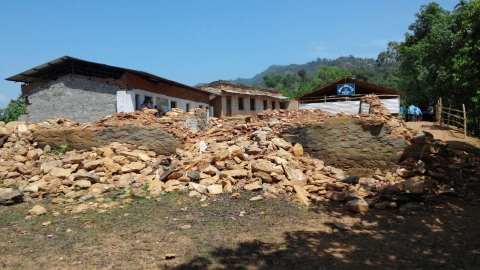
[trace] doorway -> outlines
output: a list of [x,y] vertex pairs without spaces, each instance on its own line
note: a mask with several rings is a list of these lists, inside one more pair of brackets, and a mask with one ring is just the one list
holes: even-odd
[[226,96],[226,116],[230,117],[232,114],[232,101],[231,96]]

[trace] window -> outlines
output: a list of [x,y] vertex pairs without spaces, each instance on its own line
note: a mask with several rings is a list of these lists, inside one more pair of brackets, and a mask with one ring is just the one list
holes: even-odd
[[171,101],[170,104],[171,109],[178,107],[177,106],[177,102],[175,101]]
[[190,109],[190,103],[187,103],[186,106],[186,111],[187,113]]
[[273,110],[277,108],[276,107],[275,101],[272,101],[272,108]]
[[279,105],[280,109],[286,109],[286,106],[285,102],[279,102]]
[[250,110],[255,111],[255,99],[251,98],[250,99]]
[[203,109],[203,105],[199,105],[199,108]]
[[244,101],[242,97],[238,97],[238,110],[244,110],[244,104],[243,100]]
[[263,109],[266,110],[267,110],[268,106],[267,107],[267,103],[268,105],[267,100],[263,100]]

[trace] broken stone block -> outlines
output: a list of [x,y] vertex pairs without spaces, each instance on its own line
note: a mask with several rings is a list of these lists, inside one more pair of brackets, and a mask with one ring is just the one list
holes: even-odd
[[10,188],[0,188],[0,205],[4,205],[6,206],[16,204],[23,202],[23,197],[24,195],[22,191],[18,190],[14,190]]
[[37,216],[42,215],[47,213],[47,210],[43,207],[39,205],[35,205],[32,209],[29,210],[29,214],[35,216]]
[[269,174],[262,171],[258,171],[253,173],[253,176],[261,179],[263,183],[272,183],[273,181],[272,177]]
[[196,190],[196,191],[200,193],[205,194],[207,189],[207,186],[201,184],[193,183],[195,182],[190,182],[189,185],[191,187]]
[[346,205],[345,205],[348,210],[357,213],[368,212],[369,210],[369,206],[367,202],[363,199],[357,198],[358,199],[351,200],[346,203]]
[[256,190],[261,190],[263,189],[262,184],[261,186],[258,182],[254,182],[252,183],[246,184],[244,187],[245,190],[255,191]]
[[40,166],[40,167],[44,174],[49,173],[50,170],[56,167],[62,167],[63,164],[61,160],[55,160],[57,161],[53,161],[43,162]]
[[294,156],[298,157],[302,157],[304,154],[303,146],[301,144],[297,143],[293,146],[293,152]]
[[346,198],[346,194],[344,192],[332,191],[328,191],[325,193],[325,197],[328,199],[330,199],[336,201],[344,201]]
[[69,177],[71,173],[71,170],[69,169],[64,169],[56,167],[53,167],[49,172],[50,175],[54,177],[62,178],[64,179]]
[[270,141],[272,141],[272,143],[280,149],[280,148],[288,151],[292,146],[293,145],[289,142],[288,142],[281,138],[274,138]]
[[223,186],[219,184],[213,184],[215,185],[211,185],[207,187],[208,192],[211,194],[219,194],[223,193]]
[[239,169],[237,170],[226,170],[221,172],[220,175],[221,178],[226,178],[230,177],[235,178],[246,178],[248,175],[248,171],[246,170]]

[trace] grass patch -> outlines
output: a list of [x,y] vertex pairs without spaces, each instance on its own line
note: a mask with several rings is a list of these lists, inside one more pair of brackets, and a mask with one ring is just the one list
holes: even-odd
[[[241,199],[233,199],[227,194],[201,202],[196,198],[190,198],[178,193],[164,195],[154,199],[134,199],[132,203],[103,213],[93,210],[78,214],[64,214],[64,205],[56,205],[45,202],[44,206],[49,212],[45,215],[24,219],[32,205],[24,204],[0,208],[0,237],[8,243],[8,248],[4,249],[5,258],[22,258],[21,265],[35,268],[39,265],[64,267],[80,262],[83,268],[102,268],[112,264],[124,268],[155,268],[163,265],[163,256],[167,253],[181,254],[184,261],[200,256],[214,260],[209,254],[220,248],[235,248],[240,242],[269,232],[280,225],[304,218],[308,213],[307,209],[295,203],[289,203],[285,199],[254,201],[248,200],[257,194],[253,192],[245,192]],[[14,260],[4,266],[14,268],[19,264]],[[52,212],[60,212],[60,216],[54,217]],[[49,226],[41,225],[49,221]],[[48,254],[43,257],[39,254]]]

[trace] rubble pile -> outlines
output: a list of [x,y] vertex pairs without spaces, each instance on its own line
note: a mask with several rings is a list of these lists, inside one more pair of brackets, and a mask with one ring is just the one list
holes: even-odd
[[[40,128],[77,127],[85,125],[63,119],[57,118],[36,124],[13,122],[6,124],[0,122],[0,142],[4,142],[0,151],[0,204],[8,205],[37,198],[51,198],[52,203],[65,203],[67,211],[78,213],[88,209],[102,210],[120,204],[112,200],[106,195],[113,192],[124,197],[145,197],[154,198],[166,193],[182,192],[191,197],[206,198],[226,194],[236,199],[244,190],[257,191],[251,200],[273,199],[281,196],[293,199],[308,206],[313,202],[344,201],[347,209],[354,212],[364,212],[373,207],[381,209],[395,207],[402,203],[424,201],[424,194],[447,193],[454,187],[456,177],[478,177],[475,165],[470,163],[453,164],[446,158],[439,157],[439,162],[428,166],[420,160],[408,159],[390,171],[377,170],[372,178],[350,176],[340,169],[325,165],[323,161],[309,156],[300,144],[293,145],[279,137],[279,132],[284,128],[300,124],[317,123],[329,117],[347,117],[374,118],[392,125],[392,134],[418,140],[433,142],[433,137],[428,135],[414,136],[414,132],[406,127],[402,121],[384,113],[383,107],[376,97],[368,97],[374,114],[357,116],[341,115],[335,116],[319,110],[289,111],[282,110],[261,112],[258,117],[248,117],[241,122],[212,118],[205,133],[186,128],[181,122],[194,114],[205,110],[195,109],[186,114],[177,108],[160,118],[156,117],[156,110],[147,109],[131,113],[117,113],[86,125],[110,126],[130,123],[138,125],[160,125],[185,140],[185,149],[177,149],[176,155],[168,156],[157,155],[145,147],[122,143],[115,143],[86,150],[51,149],[48,145],[42,149],[38,148],[31,131]],[[132,199],[124,199],[127,204]]]

